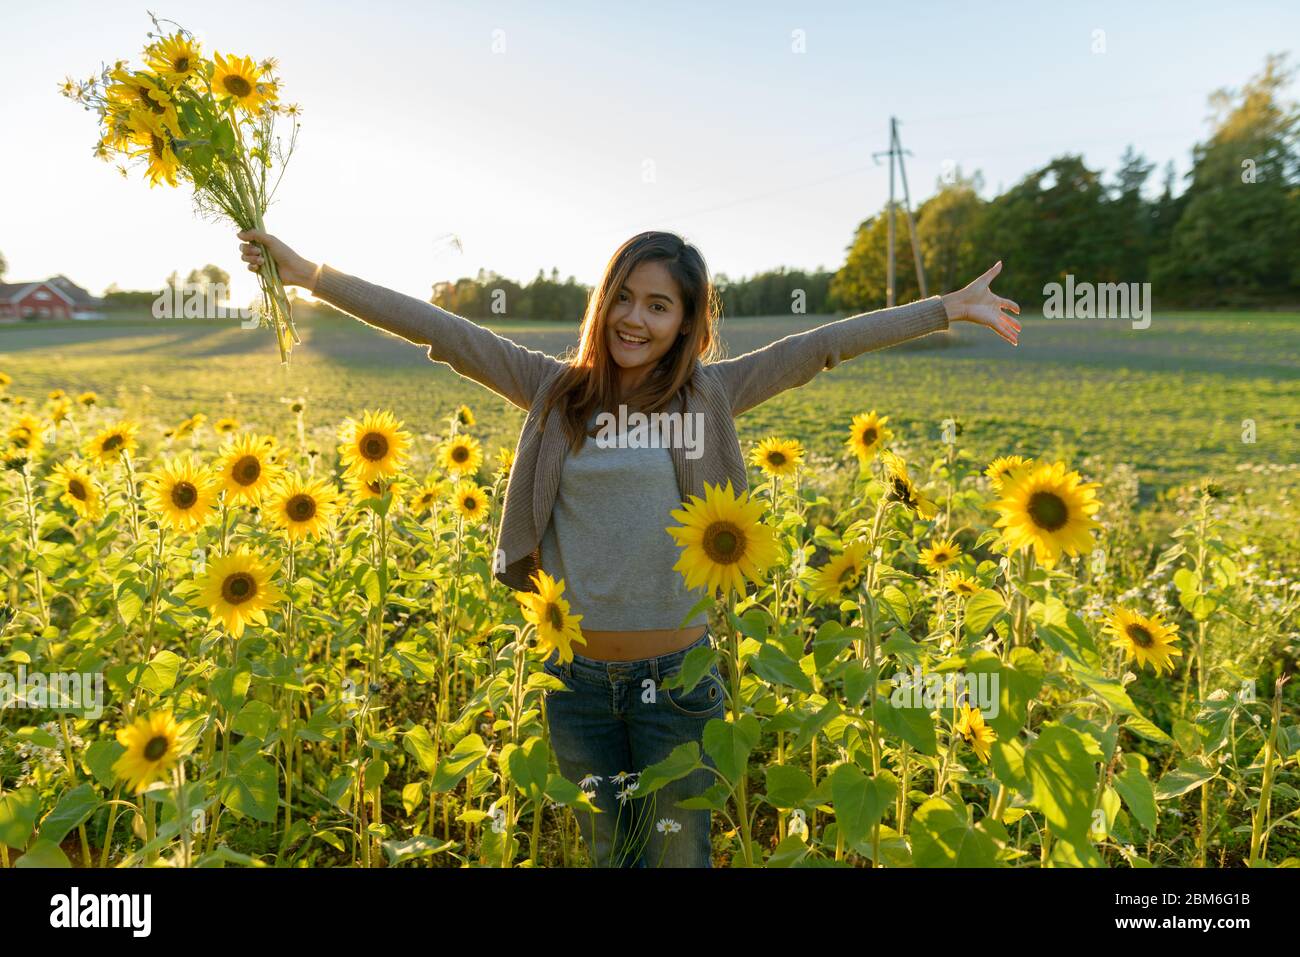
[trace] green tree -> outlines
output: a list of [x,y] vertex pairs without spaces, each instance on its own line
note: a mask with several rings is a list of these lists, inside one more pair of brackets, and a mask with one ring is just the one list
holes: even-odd
[[1041,303],[1045,284],[1064,281],[1066,274],[1073,274],[1077,281],[1114,282],[1122,280],[1113,251],[1116,236],[1107,219],[1104,203],[1106,196],[1100,173],[1085,166],[1081,155],[1064,155],[1033,171],[1004,194],[992,200],[978,223],[976,246],[988,257],[1004,260],[1007,270],[999,277],[1000,293],[1025,305]]
[[1280,94],[1293,78],[1284,55],[1269,55],[1261,73],[1251,78],[1240,91],[1221,89],[1210,95],[1212,133],[1207,141],[1195,147],[1184,209],[1171,231],[1168,249],[1151,263],[1154,294],[1162,300],[1209,305],[1247,304],[1293,298],[1300,287],[1300,170],[1296,139],[1300,123],[1300,109],[1294,101],[1282,102]]
[[[888,209],[863,221],[857,229],[852,243],[848,248],[845,265],[835,274],[830,286],[831,302],[835,308],[851,312],[859,312],[881,307],[887,303]],[[920,295],[914,272],[905,219],[900,209],[896,214],[896,251],[895,302],[904,303],[915,299]]]
[[1148,262],[1151,255],[1154,224],[1152,206],[1143,196],[1143,189],[1154,167],[1130,144],[1121,157],[1121,164],[1109,188],[1107,205],[1109,232],[1115,244],[1112,251],[1120,281],[1133,282],[1145,282],[1148,277]]
[[[939,181],[935,195],[923,203],[916,216],[929,294],[943,293],[958,288],[988,268],[997,257],[977,247],[977,228],[986,205],[978,194],[982,187],[982,177],[977,171],[971,178],[965,178],[958,167],[951,182]],[[912,264],[908,260],[903,267],[910,269]]]
[[228,290],[230,283],[230,274],[214,264],[206,264],[203,268],[192,270],[188,275],[186,281],[189,286],[204,294],[211,288],[218,286],[223,290]]

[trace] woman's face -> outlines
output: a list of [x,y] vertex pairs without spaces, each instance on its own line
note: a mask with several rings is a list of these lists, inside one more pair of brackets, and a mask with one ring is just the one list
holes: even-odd
[[623,381],[639,382],[672,347],[682,329],[684,310],[681,293],[676,282],[661,261],[648,261],[640,264],[631,271],[623,287],[615,293],[615,299],[610,309],[606,325],[608,347],[617,365],[624,371]]

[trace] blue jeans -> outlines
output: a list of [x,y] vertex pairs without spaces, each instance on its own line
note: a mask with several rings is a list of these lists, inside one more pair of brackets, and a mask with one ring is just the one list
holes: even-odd
[[545,671],[561,680],[568,690],[545,692],[545,706],[551,744],[562,775],[583,789],[602,813],[596,814],[578,807],[574,812],[594,867],[711,867],[711,813],[708,809],[688,810],[675,806],[681,799],[697,796],[719,779],[710,770],[698,769],[641,799],[627,789],[645,768],[666,758],[678,746],[690,740],[700,742],[703,764],[714,766],[701,745],[706,722],[725,715],[725,689],[716,663],[688,693],[660,688],[661,681],[677,674],[688,651],[712,643],[708,630],[692,645],[667,655],[632,661],[600,661],[575,654],[572,663],[559,663],[555,652],[544,663]]

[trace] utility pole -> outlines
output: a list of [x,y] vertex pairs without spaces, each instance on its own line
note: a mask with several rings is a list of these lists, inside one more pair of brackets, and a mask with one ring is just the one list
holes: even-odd
[[888,150],[874,153],[873,157],[878,163],[878,157],[888,154],[890,161],[890,181],[888,211],[887,294],[887,306],[895,305],[896,294],[895,217],[895,160],[896,156],[903,187],[905,212],[921,298],[927,298],[926,283],[919,245],[919,239],[910,207],[910,198],[903,157],[911,152],[903,149],[898,135],[896,117],[890,117],[890,144]]

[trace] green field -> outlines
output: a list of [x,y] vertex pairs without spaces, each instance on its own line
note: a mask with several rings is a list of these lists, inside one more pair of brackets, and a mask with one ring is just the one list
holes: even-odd
[[[1020,347],[1013,348],[986,330],[969,326],[849,361],[739,418],[742,444],[771,432],[798,437],[815,454],[839,457],[847,423],[854,413],[873,408],[889,416],[907,443],[937,443],[942,421],[952,415],[962,424],[961,442],[978,457],[1014,452],[1061,457],[1078,466],[1102,471],[1122,461],[1135,467],[1147,502],[1162,489],[1212,473],[1225,475],[1246,467],[1300,462],[1300,315],[1283,313],[1158,314],[1146,330],[1134,330],[1127,321],[1026,319]],[[303,395],[309,400],[308,419],[326,448],[338,420],[370,406],[392,407],[417,434],[441,432],[440,419],[454,403],[468,402],[480,418],[479,436],[491,444],[513,444],[524,414],[493,393],[428,360],[423,349],[349,319],[307,316],[300,322],[302,338],[287,369],[279,365],[270,333],[225,322],[132,320],[124,319],[0,325],[0,368],[14,377],[13,392],[40,399],[48,389],[91,390],[130,413],[175,422],[192,412],[235,415],[245,424],[281,431],[287,421],[279,397]],[[728,355],[737,355],[835,317],[732,319],[722,326]],[[576,328],[552,323],[512,322],[493,325],[496,332],[557,355],[576,342]],[[1254,421],[1255,442],[1243,442],[1243,421]]]

